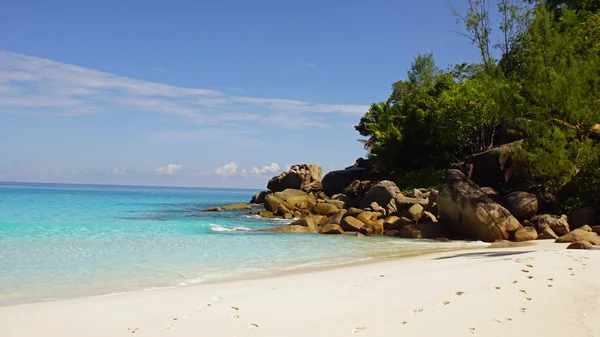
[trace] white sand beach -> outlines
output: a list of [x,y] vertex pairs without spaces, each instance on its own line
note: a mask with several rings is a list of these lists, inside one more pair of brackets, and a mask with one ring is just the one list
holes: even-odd
[[213,337],[278,336],[383,336],[600,336],[600,250],[566,250],[565,245],[548,242],[533,245],[501,249],[492,248],[439,253],[325,270],[299,273],[267,278],[67,300],[0,307],[0,337],[76,336],[209,336]]

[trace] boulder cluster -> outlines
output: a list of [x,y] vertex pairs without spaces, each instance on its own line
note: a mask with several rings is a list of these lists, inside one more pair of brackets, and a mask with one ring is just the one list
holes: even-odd
[[[534,194],[522,191],[514,191],[502,194],[495,189],[507,180],[510,164],[504,149],[482,154],[468,163],[467,169],[452,169],[447,171],[440,189],[415,189],[403,194],[394,182],[385,180],[376,182],[367,180],[371,168],[367,160],[359,159],[356,164],[343,170],[330,172],[322,178],[322,169],[316,164],[295,165],[289,170],[271,179],[268,183],[268,190],[258,193],[252,197],[251,204],[262,205],[264,209],[251,211],[265,218],[291,219],[289,225],[269,229],[264,231],[276,233],[307,233],[364,235],[368,236],[381,235],[405,238],[446,240],[457,239],[481,240],[486,242],[509,241],[520,242],[545,239],[573,243],[570,248],[586,249],[592,246],[600,246],[600,242],[597,210],[589,208],[580,209],[569,216],[561,215],[539,214],[538,197]],[[233,209],[248,209],[248,205],[233,205],[207,209],[214,211]],[[481,174],[481,167],[486,167],[485,162],[499,163],[500,168],[487,167],[493,175]],[[471,178],[479,176],[479,181],[493,186],[480,186]]]

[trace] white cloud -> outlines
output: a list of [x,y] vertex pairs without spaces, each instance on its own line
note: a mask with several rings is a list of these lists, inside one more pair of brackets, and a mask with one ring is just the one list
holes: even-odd
[[263,166],[262,168],[252,167],[252,172],[256,175],[261,176],[267,173],[275,173],[279,171],[280,171],[280,166],[276,163],[271,163],[271,164],[267,166]]
[[125,173],[121,171],[117,168],[114,168],[111,173],[115,175],[121,175]]
[[171,176],[175,175],[177,171],[179,171],[182,167],[181,165],[177,164],[168,164],[167,166],[163,167],[159,167],[153,170],[155,172],[162,175],[167,175]]
[[[0,50],[0,112],[23,115],[59,115],[66,116],[135,111],[174,116],[192,122],[207,125],[245,125],[249,123],[272,123],[285,128],[313,127],[326,126],[324,122],[305,114],[335,114],[355,119],[367,111],[369,107],[361,105],[330,104],[314,103],[299,100],[275,98],[262,98],[230,95],[215,90],[174,86],[140,80],[36,57],[28,56]],[[300,62],[304,66],[315,66],[309,62]]]
[[238,165],[234,162],[233,161],[229,163],[217,168],[215,171],[215,175],[224,177],[233,176],[246,176],[248,171],[244,169],[240,169]]

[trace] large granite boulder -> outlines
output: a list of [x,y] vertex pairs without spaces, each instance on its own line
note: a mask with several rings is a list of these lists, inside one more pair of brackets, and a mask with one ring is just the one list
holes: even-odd
[[586,241],[577,241],[572,243],[567,246],[567,249],[574,249],[587,250],[592,249],[592,245],[590,242]]
[[333,224],[327,224],[322,227],[321,228],[320,233],[323,234],[344,234],[344,230],[339,226],[341,225]]
[[363,198],[360,203],[360,208],[363,209],[370,207],[371,203],[375,202],[383,208],[387,208],[388,204],[395,201],[396,196],[401,195],[400,191],[396,184],[390,181],[382,181],[370,188]]
[[537,217],[537,226],[538,232],[546,228],[551,228],[557,235],[562,236],[566,235],[570,232],[570,228],[567,216],[565,215],[557,216],[553,215],[545,214]]
[[537,230],[533,227],[524,227],[517,230],[514,237],[514,241],[519,242],[532,241],[537,239],[538,235]]
[[512,142],[471,156],[463,163],[459,167],[467,176],[471,180],[479,186],[484,187],[491,187],[497,190],[506,190],[510,185],[514,176],[516,168],[512,158],[512,154],[517,147],[521,146],[522,141]]
[[339,212],[339,208],[332,204],[326,203],[318,203],[312,207],[312,213],[320,215],[331,216],[332,216]]
[[282,191],[286,189],[291,189],[302,190],[307,192],[313,190],[314,187],[319,187],[322,180],[322,171],[320,166],[315,164],[301,164],[292,166],[289,170],[269,180],[267,187],[270,190],[275,192]]
[[371,163],[363,158],[359,158],[354,165],[342,170],[331,171],[324,176],[322,182],[323,191],[329,196],[332,196],[339,193],[352,194],[350,191],[343,191],[356,180],[362,181],[366,179],[371,169]]
[[288,214],[293,215],[297,212],[301,213],[306,212],[312,208],[316,203],[316,199],[303,191],[290,189],[286,189],[286,190],[272,194],[265,195],[264,206],[266,210],[273,213],[284,217]]
[[503,204],[513,216],[514,216],[518,219],[527,219],[534,215],[538,210],[538,200],[535,194],[525,192],[517,191],[509,194],[505,196]]
[[586,241],[596,246],[600,246],[600,238],[597,233],[592,232],[588,232],[580,229],[577,229],[563,236],[559,237],[556,241],[558,243],[570,243],[580,241]]
[[252,204],[260,204],[264,203],[264,200],[266,196],[268,193],[267,191],[261,191],[253,196],[250,202]]
[[250,205],[242,203],[236,203],[238,204],[233,204],[222,206],[211,207],[203,210],[206,212],[219,212],[224,211],[245,210],[251,210],[252,208]]
[[510,212],[500,205],[489,198],[476,184],[471,181],[459,170],[449,170],[444,178],[444,183],[437,198],[437,203],[440,221],[456,232],[470,239],[492,242],[499,240],[507,240],[522,226]]
[[378,235],[382,235],[384,231],[384,228],[383,223],[374,220],[370,220],[365,223],[365,225],[360,228],[359,231],[361,233],[368,236]]
[[290,226],[300,226],[309,227],[313,232],[317,232],[319,228],[319,225],[322,223],[324,216],[316,215],[310,215],[303,218],[297,220],[291,223]]

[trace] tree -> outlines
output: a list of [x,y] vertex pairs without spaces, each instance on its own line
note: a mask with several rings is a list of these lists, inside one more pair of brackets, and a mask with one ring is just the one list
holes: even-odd
[[464,25],[465,30],[458,33],[467,38],[472,44],[476,45],[479,50],[482,62],[486,70],[492,69],[495,62],[491,54],[490,39],[492,31],[490,20],[488,0],[464,0],[467,6],[466,14],[461,13],[455,9],[451,9],[451,13],[457,18],[457,23]]

